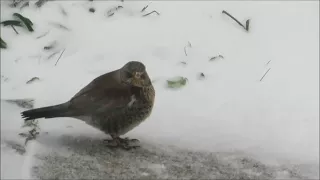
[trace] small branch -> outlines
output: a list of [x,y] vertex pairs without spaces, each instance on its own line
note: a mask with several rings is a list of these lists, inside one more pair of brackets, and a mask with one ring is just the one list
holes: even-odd
[[246,30],[249,31],[249,28],[250,20],[249,18],[246,22]]
[[20,34],[18,32],[12,24],[11,26],[16,33],[16,34]]
[[191,47],[193,46],[191,44],[189,40],[188,42],[188,46]]
[[160,13],[154,10],[154,11],[151,12],[144,15],[142,16],[144,17],[149,15],[155,13],[158,15],[160,15]]
[[186,47],[185,45],[184,50],[184,52],[187,57]]
[[272,60],[268,61],[266,65],[268,65],[271,61]]
[[192,46],[190,42],[188,40],[188,46],[187,44],[184,48],[185,55],[187,56],[186,48],[189,47],[191,48]]
[[59,53],[60,52],[55,52],[53,53],[47,57],[48,60],[55,56],[55,55]]
[[45,36],[50,32],[48,30],[47,32],[42,35],[41,35],[35,38],[38,39],[39,39]]
[[140,11],[143,12],[147,9],[149,5],[146,6]]
[[260,80],[261,82],[263,79],[270,70],[271,69],[270,67],[262,77]]
[[70,29],[63,25],[58,23],[51,22],[50,24],[58,28],[68,31],[70,31]]
[[249,31],[249,25],[250,21],[249,18],[246,22],[246,27],[234,17],[230,14],[224,10],[221,12],[227,15],[235,21],[242,27],[247,31]]
[[223,59],[224,59],[224,56],[220,55],[212,57],[208,60],[210,61],[213,61],[218,58]]
[[54,48],[55,46],[56,48],[57,42],[55,41],[51,43],[50,44],[50,45],[44,47],[44,50],[50,50]]
[[272,60],[268,61],[266,65],[268,65],[271,61]]
[[115,7],[111,9],[108,11],[107,12],[107,16],[110,17],[114,15],[117,10],[118,12],[118,10],[123,8],[123,6],[118,6],[116,7]]
[[61,13],[65,16],[68,16],[68,14],[63,7],[64,6],[60,6]]
[[58,59],[55,64],[55,67],[59,61],[65,50],[65,48],[60,55]]

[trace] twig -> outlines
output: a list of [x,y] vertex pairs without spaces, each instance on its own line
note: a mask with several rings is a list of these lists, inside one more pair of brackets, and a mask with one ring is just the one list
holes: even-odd
[[57,44],[57,42],[55,41],[53,42],[49,45],[44,47],[44,50],[50,50],[56,46]]
[[224,59],[224,56],[220,55],[212,57],[208,60],[211,61],[212,61],[218,58]]
[[32,78],[25,83],[28,84],[29,84],[35,81],[40,80],[40,78],[38,77],[34,77]]
[[192,46],[190,42],[188,40],[188,46],[187,44],[184,48],[185,55],[187,56],[186,48],[189,47],[191,48]]
[[59,61],[65,50],[65,48],[60,55],[58,59],[55,64],[55,67]]
[[63,25],[58,23],[51,22],[50,24],[58,28],[63,29],[65,30],[70,31],[70,29]]
[[261,82],[263,79],[270,70],[271,69],[270,67],[262,77],[260,80]]
[[60,52],[55,52],[53,53],[47,57],[48,60],[55,56],[55,55],[59,53]]
[[119,6],[121,5],[118,6],[113,8],[108,11],[107,12],[107,16],[110,17],[114,15],[117,10],[118,12],[118,10],[123,8],[123,6]]
[[272,60],[268,61],[266,65],[268,65],[271,61]]
[[250,20],[249,18],[246,22],[246,30],[249,31],[249,26]]
[[235,21],[242,27],[247,31],[249,31],[249,25],[250,21],[249,18],[246,22],[246,27],[234,17],[230,14],[224,10],[221,12],[227,15]]
[[185,46],[184,48],[184,52],[187,57],[186,47],[188,46]]
[[189,40],[188,42],[188,46],[191,47],[193,46],[191,44]]
[[41,35],[35,38],[38,39],[39,39],[45,36],[50,32],[48,30],[47,32],[42,35]]
[[63,7],[64,6],[60,6],[61,13],[65,16],[68,16],[68,14]]
[[17,34],[19,34],[13,25],[11,25],[11,26],[16,33]]
[[151,12],[144,15],[142,16],[144,17],[149,15],[155,13],[158,15],[160,15],[160,13],[154,10],[154,11]]
[[147,5],[140,11],[143,12],[147,9],[149,5]]
[[187,63],[183,61],[179,63],[186,65],[187,65]]

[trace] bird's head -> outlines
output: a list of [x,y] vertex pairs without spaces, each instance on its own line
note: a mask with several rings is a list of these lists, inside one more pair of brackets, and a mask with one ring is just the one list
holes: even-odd
[[140,62],[136,61],[131,61],[127,63],[120,69],[120,73],[121,79],[124,83],[134,86],[139,87],[146,87],[151,86],[151,81],[146,71],[146,68],[144,64]]

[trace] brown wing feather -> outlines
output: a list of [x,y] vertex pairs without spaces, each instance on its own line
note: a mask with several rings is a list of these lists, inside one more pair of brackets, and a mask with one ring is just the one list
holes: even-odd
[[75,113],[73,114],[81,115],[93,113],[98,110],[101,111],[107,111],[111,110],[115,108],[123,107],[127,106],[131,99],[132,92],[130,86],[123,84],[120,80],[119,72],[118,70],[100,76],[95,79],[77,93],[70,101],[71,103],[70,108]]

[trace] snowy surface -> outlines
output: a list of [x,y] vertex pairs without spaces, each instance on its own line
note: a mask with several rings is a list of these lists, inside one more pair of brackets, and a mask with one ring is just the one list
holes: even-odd
[[[258,2],[201,2],[181,1],[167,2],[127,1],[123,2],[113,1],[104,2],[100,1],[57,1],[49,2],[39,9],[32,5],[21,10],[8,7],[6,1],[1,1],[1,21],[12,19],[12,13],[19,12],[33,21],[35,31],[31,33],[18,27],[19,36],[9,27],[1,27],[1,38],[7,42],[9,48],[1,51],[1,99],[18,99],[31,98],[35,99],[35,108],[65,102],[95,77],[120,67],[129,60],[137,60],[145,63],[147,70],[154,82],[156,93],[155,107],[150,118],[125,136],[140,139],[143,145],[141,149],[129,152],[112,151],[101,144],[101,140],[108,136],[77,120],[69,118],[40,119],[41,134],[38,139],[24,147],[24,139],[18,136],[23,122],[19,114],[23,109],[11,103],[1,101],[1,178],[91,178],[106,177],[114,178],[123,173],[123,177],[170,178],[268,178],[319,178],[319,2],[284,1]],[[178,90],[166,89],[166,80],[176,76],[188,77],[188,85]],[[220,12],[224,9],[242,22],[250,18],[250,31],[246,32],[230,18]],[[119,5],[124,7],[110,17],[105,16],[107,11]],[[56,40],[56,47],[48,51],[42,49]],[[153,10],[159,11],[160,15],[141,16]],[[39,77],[39,81],[26,84],[32,77]],[[58,28],[53,23],[62,24],[70,30]],[[217,55],[223,55],[223,59],[208,60]],[[87,10],[92,6],[97,10],[93,14]],[[63,49],[66,49],[56,66],[56,62]],[[203,72],[206,78],[199,80],[198,75]],[[146,11],[141,13],[141,8],[150,4]],[[20,148],[25,148],[25,153],[18,153]],[[262,81],[259,79],[271,68]],[[52,53],[56,53],[52,58],[48,58]],[[68,13],[63,16],[62,9]]]

